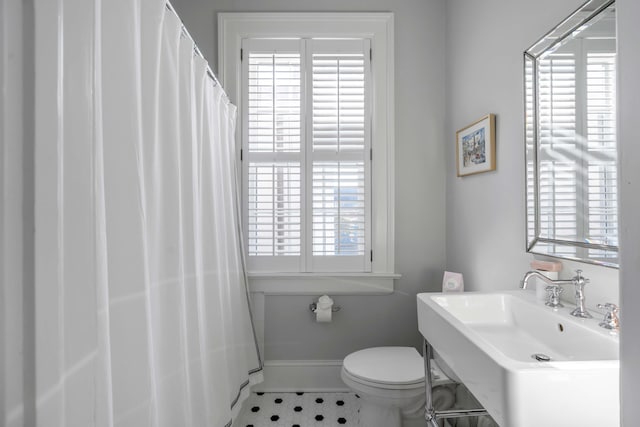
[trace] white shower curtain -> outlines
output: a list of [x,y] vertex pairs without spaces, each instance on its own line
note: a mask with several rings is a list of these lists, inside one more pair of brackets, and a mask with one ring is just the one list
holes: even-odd
[[234,139],[236,110],[209,74],[206,62],[194,52],[195,45],[164,0],[36,0],[36,336],[37,420],[39,426],[116,426],[219,427],[231,425],[252,382],[260,381],[261,364],[251,323],[240,244],[235,181]]

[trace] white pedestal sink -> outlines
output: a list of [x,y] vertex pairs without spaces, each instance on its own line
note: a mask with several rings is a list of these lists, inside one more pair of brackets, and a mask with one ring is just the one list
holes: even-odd
[[[616,334],[598,326],[599,319],[579,319],[568,315],[573,307],[553,309],[536,299],[532,291],[515,290],[492,293],[429,293],[417,294],[419,331],[486,409],[501,427],[593,427],[619,427],[619,340]],[[537,354],[548,356],[550,361],[540,361],[533,358]]]

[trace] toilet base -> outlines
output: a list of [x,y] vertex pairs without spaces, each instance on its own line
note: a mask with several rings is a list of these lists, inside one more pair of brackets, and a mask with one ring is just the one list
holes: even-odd
[[393,407],[383,407],[361,399],[361,406],[359,416],[359,421],[358,425],[361,427],[403,427],[401,414],[399,408]]
[[355,384],[346,381],[351,384],[351,388],[360,396],[359,427],[424,427],[425,423],[424,418],[425,396],[422,389],[410,390],[396,394],[387,394],[389,391],[379,390],[373,390],[369,387],[361,385],[354,387]]
[[361,399],[361,406],[359,416],[359,421],[358,426],[363,427],[424,427],[425,423],[423,405],[423,401],[418,406],[418,411],[412,411],[411,415],[404,413],[400,408],[393,406],[383,406]]

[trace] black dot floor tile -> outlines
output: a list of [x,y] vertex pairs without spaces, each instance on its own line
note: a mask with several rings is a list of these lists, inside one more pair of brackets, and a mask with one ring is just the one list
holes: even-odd
[[233,423],[241,427],[358,427],[358,416],[360,401],[354,393],[324,393],[302,392],[280,393],[262,392],[258,393],[252,393],[244,404],[238,420]]

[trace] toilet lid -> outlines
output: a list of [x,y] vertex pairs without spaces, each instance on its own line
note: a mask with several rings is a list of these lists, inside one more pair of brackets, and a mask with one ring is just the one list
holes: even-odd
[[368,382],[383,384],[418,384],[424,381],[424,363],[422,358],[415,348],[411,347],[377,347],[360,350],[349,355],[344,359],[343,364],[344,369],[351,375]]

